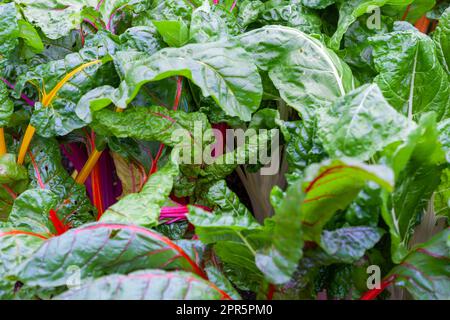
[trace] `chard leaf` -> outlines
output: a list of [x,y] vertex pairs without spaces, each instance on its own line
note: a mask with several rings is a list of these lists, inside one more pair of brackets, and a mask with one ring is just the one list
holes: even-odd
[[41,103],[36,103],[36,109],[33,113],[30,123],[35,127],[38,134],[46,138],[58,135],[60,136],[65,135],[76,129],[83,127],[85,124],[74,112],[77,103],[81,96],[89,90],[92,86],[96,86],[102,83],[113,81],[115,77],[110,67],[101,68],[102,64],[100,60],[106,56],[111,48],[101,46],[86,47],[76,53],[66,55],[64,59],[58,60],[53,60],[45,64],[40,65],[20,76],[16,85],[15,92],[17,97],[21,94],[28,82],[38,88],[41,99]]
[[26,183],[28,181],[28,177],[26,169],[22,166],[16,163],[16,159],[15,155],[11,154],[5,154],[0,157],[0,183],[5,184],[16,183],[22,181]]
[[151,55],[155,53],[162,48],[162,42],[157,33],[156,28],[153,27],[141,26],[130,28],[120,35],[119,39],[121,44],[121,50],[127,50],[134,49]]
[[225,241],[221,241],[214,245],[214,251],[220,258],[224,265],[224,272],[229,279],[240,289],[247,290],[257,291],[261,283],[264,278],[261,272],[255,264],[255,256],[245,244]]
[[[287,190],[281,202],[274,205],[275,209],[275,214],[269,223],[266,219],[266,234],[262,235],[267,239],[268,243],[264,245],[262,249],[258,250],[256,256],[256,263],[258,267],[269,281],[274,284],[280,284],[288,282],[291,278],[296,269],[302,254],[303,243],[302,221],[301,222],[302,208],[301,204],[306,195],[301,190],[301,185],[297,183],[290,186]],[[269,227],[270,223],[274,227]]]
[[273,7],[268,8],[262,12],[258,21],[260,23],[264,25],[280,25],[294,28],[299,30],[308,34],[321,34],[321,27],[322,23],[318,15],[313,11],[296,3],[289,4],[286,2]]
[[416,127],[415,123],[400,114],[394,109],[389,104],[384,98],[379,88],[376,84],[362,86],[336,101],[329,109],[321,110],[318,114],[318,134],[327,153],[333,157],[341,157],[343,156],[357,158],[361,160],[368,160],[376,153],[391,143],[405,140],[409,132]]
[[445,216],[450,220],[450,169],[445,169],[442,173],[439,186],[435,192],[434,199],[434,206],[435,214],[439,216]]
[[181,20],[170,21],[170,20],[166,21],[162,21],[154,20],[153,24],[157,29],[159,33],[167,44],[172,47],[180,47],[187,43],[189,39],[189,29],[187,25]]
[[14,110],[14,105],[12,101],[10,100],[9,95],[8,89],[4,83],[0,80],[0,127],[5,127],[7,126],[12,115]]
[[105,211],[100,220],[101,222],[130,223],[146,227],[156,226],[158,224],[160,211],[172,189],[174,179],[178,174],[178,166],[170,161],[165,166],[150,176],[148,180],[139,193],[129,194],[110,207]]
[[437,54],[440,62],[446,72],[450,75],[450,8],[448,8],[443,14],[441,18],[439,19],[439,23],[434,33],[433,34],[433,38],[435,45],[437,49]]
[[14,3],[2,3],[0,6],[0,63],[3,59],[7,59],[18,43],[19,31],[19,26],[17,20],[17,11]]
[[58,201],[58,197],[52,191],[43,189],[29,189],[18,196],[14,202],[8,221],[9,225],[15,228],[26,231],[42,234],[52,234],[54,230],[50,221],[49,220],[49,211],[57,205]]
[[278,26],[268,26],[246,33],[239,37],[241,44],[250,54],[260,69],[269,72],[269,76],[285,101],[305,117],[313,113],[315,109],[321,106],[327,106],[337,98],[342,96],[353,89],[354,81],[351,71],[348,66],[318,40],[309,36],[302,32],[293,28]]
[[46,239],[44,236],[30,232],[14,229],[0,229],[0,299],[14,299],[14,291],[15,281],[7,279],[7,275],[15,272],[19,265],[27,259],[35,251],[39,248]]
[[[330,40],[330,47],[335,50],[339,50],[341,41],[344,35],[350,26],[361,16],[367,13],[372,13],[374,9],[378,9],[383,6],[387,4],[399,2],[396,0],[392,1],[388,0],[351,0],[349,1],[340,1],[339,12],[339,17],[338,26],[336,31]],[[413,0],[406,0],[411,2]],[[380,14],[375,12],[374,14]]]
[[379,165],[367,165],[351,159],[344,159],[342,160],[329,160],[325,161],[320,164],[314,164],[307,169],[304,180],[300,181],[302,184],[302,188],[306,195],[301,205],[302,209],[301,218],[305,235],[305,240],[313,240],[320,244],[320,237],[323,226],[327,223],[337,210],[343,210],[353,201],[367,182],[372,181],[376,183],[388,191],[393,191],[394,179],[392,170],[387,167]]
[[159,270],[142,270],[142,271],[131,273],[127,275],[112,275],[103,277],[87,283],[78,288],[70,290],[56,297],[55,300],[231,300],[228,294],[221,290],[214,284],[199,277],[186,272],[166,272]]
[[287,179],[290,184],[302,177],[305,169],[310,165],[314,163],[320,162],[325,159],[327,155],[320,141],[317,136],[318,127],[317,124],[317,120],[311,123],[307,123],[303,121],[295,121],[291,122],[284,122],[288,133],[284,133],[284,138],[286,142],[286,158],[289,166]]
[[323,230],[321,238],[320,246],[324,249],[326,253],[346,263],[352,263],[362,258],[366,250],[371,249],[381,238],[384,233],[384,230],[377,228],[360,226],[362,227],[353,227],[343,228],[332,231]]
[[15,155],[11,154],[5,154],[2,156],[0,156],[0,220],[5,220],[8,216],[11,210],[14,201],[18,194],[26,190],[28,185],[28,177],[26,169],[16,163],[16,159]]
[[390,198],[385,192],[382,196],[383,200],[382,213],[383,218],[390,230],[392,258],[395,263],[400,263],[408,252],[408,244],[418,220],[427,203],[438,186],[445,161],[445,155],[439,140],[439,135],[436,123],[436,115],[431,112],[422,116],[417,128],[411,132],[406,141],[398,146],[392,146],[393,150],[385,150],[388,165],[393,168],[396,176],[396,189]]
[[225,292],[234,300],[241,300],[242,298],[225,275],[219,268],[214,266],[210,264],[205,267],[205,270],[208,276],[208,279],[213,283],[220,289]]
[[104,136],[114,136],[120,138],[134,138],[149,141],[159,141],[170,146],[176,145],[179,139],[175,133],[182,133],[192,137],[192,141],[195,139],[194,132],[196,123],[202,131],[210,128],[206,115],[198,112],[187,113],[182,111],[177,111],[169,110],[163,107],[153,106],[148,108],[141,107],[135,108],[118,113],[112,110],[106,109],[101,110],[94,113],[94,120],[92,126],[96,132]]
[[317,9],[323,9],[335,3],[337,1],[335,0],[301,0],[300,2],[305,6],[310,8]]
[[136,96],[142,86],[146,83],[160,80],[176,75],[183,76],[189,79],[201,89],[203,96],[207,97],[211,96],[227,115],[238,117],[245,121],[249,121],[253,112],[258,108],[262,97],[262,87],[261,80],[256,68],[250,60],[243,49],[233,42],[213,42],[204,44],[190,44],[180,48],[166,48],[151,56],[129,52],[120,52],[115,55],[114,60],[116,64],[123,73],[123,80],[118,89],[108,87],[103,89],[102,94],[90,95],[89,105],[92,109],[99,110],[113,103],[120,108],[125,108]]
[[387,278],[394,278],[395,285],[407,289],[414,299],[423,300],[444,300],[450,298],[450,250],[448,244],[448,240],[450,236],[450,229],[446,228],[428,241],[414,248],[405,258],[401,263],[390,272]]
[[258,17],[264,8],[264,3],[258,0],[244,0],[239,6],[239,11],[237,17],[238,22],[240,26],[245,27],[256,21]]
[[152,3],[152,8],[149,13],[150,19],[159,21],[166,20],[177,20],[181,18],[184,21],[190,21],[190,20],[194,6],[191,1],[183,0],[157,0]]
[[450,114],[450,84],[448,76],[440,63],[433,40],[416,30],[408,29],[375,36],[371,38],[375,66],[379,74],[375,79],[388,102],[396,109],[410,119],[415,118],[427,111],[435,111],[438,116],[438,120],[447,118]]
[[262,227],[255,219],[244,205],[240,203],[239,199],[226,185],[225,181],[221,180],[210,187],[206,197],[219,208],[212,213],[204,210],[198,207],[192,206],[189,207],[189,213],[187,217],[190,223],[194,225],[196,229],[196,233],[201,241],[206,244],[215,243],[221,241],[243,242],[243,238],[245,238],[250,231],[263,229]]
[[28,168],[28,172],[31,182],[31,187],[36,189],[43,187],[53,192],[58,197],[58,204],[53,208],[61,219],[75,228],[84,223],[93,221],[95,216],[94,209],[86,195],[86,190],[84,185],[78,185],[67,172],[61,162],[62,161],[59,146],[56,140],[35,137],[28,156],[29,161]]
[[89,6],[94,8],[97,4],[97,0],[17,0],[13,1],[20,6],[27,20],[41,29],[48,38],[53,39],[57,39],[67,34],[74,29],[79,28],[82,18],[83,8]]
[[220,5],[210,5],[209,1],[204,1],[203,5],[193,11],[191,20],[190,33],[190,38],[195,42],[202,43],[227,39],[240,33],[240,29],[237,23],[235,16],[223,7]]
[[[49,239],[15,272],[15,277],[22,282],[30,286],[53,287],[66,285],[71,274],[67,272],[67,268],[75,266],[79,267],[81,279],[90,279],[113,273],[128,273],[142,269],[158,268],[168,270],[179,269],[193,272],[204,277],[203,273],[195,262],[178,246],[170,240],[153,231],[138,226],[119,224],[97,223],[85,225],[69,231],[60,236]],[[47,252],[54,252],[48,257]]]

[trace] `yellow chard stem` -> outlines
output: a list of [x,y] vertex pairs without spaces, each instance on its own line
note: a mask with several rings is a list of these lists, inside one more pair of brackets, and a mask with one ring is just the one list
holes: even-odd
[[33,137],[35,132],[35,128],[33,126],[29,125],[28,126],[26,130],[20,147],[17,162],[18,164],[22,165],[24,161],[27,150]]
[[[43,88],[42,107],[48,107],[56,96],[59,90],[76,74],[81,71],[90,66],[101,62],[101,60],[96,60],[83,64],[73,70],[64,76],[48,94],[45,93],[45,88]],[[27,128],[22,142],[19,151],[17,163],[19,164],[23,164],[26,154],[36,129],[31,125],[29,124]]]
[[8,152],[7,151],[5,139],[4,134],[4,129],[2,128],[0,128],[0,156],[4,156],[3,155]]
[[78,184],[84,184],[94,167],[98,161],[102,153],[102,151],[98,151],[97,149],[94,149],[89,156],[89,157],[86,163],[83,167],[82,169],[77,176],[75,180]]
[[[99,159],[103,151],[99,151],[95,148],[91,154],[90,154],[88,159],[87,161],[80,172],[76,175],[75,181],[79,184],[84,184],[87,179],[91,173]],[[123,109],[116,107],[115,111],[117,112],[121,112],[124,110]]]

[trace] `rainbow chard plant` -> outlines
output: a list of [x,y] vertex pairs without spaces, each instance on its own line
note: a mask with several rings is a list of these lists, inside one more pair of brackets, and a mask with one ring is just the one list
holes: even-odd
[[362,299],[450,299],[450,5],[448,1],[380,0],[279,0],[0,0],[0,299]]

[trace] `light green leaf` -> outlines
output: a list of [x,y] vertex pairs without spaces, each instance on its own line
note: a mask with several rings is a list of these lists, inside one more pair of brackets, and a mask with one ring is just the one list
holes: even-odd
[[414,29],[409,29],[376,36],[370,39],[373,46],[373,54],[375,66],[379,74],[375,79],[388,102],[396,109],[410,119],[419,117],[419,114],[429,111],[436,111],[439,120],[450,116],[450,82],[448,76],[440,64],[434,43],[429,37]]
[[178,166],[170,161],[165,166],[150,176],[148,180],[139,193],[129,194],[120,200],[105,211],[100,220],[101,222],[131,223],[147,227],[155,226],[158,224],[160,211],[172,189],[174,179],[178,174]]
[[361,160],[368,160],[376,153],[391,143],[405,140],[409,132],[415,128],[416,124],[400,114],[394,109],[389,104],[384,98],[379,88],[376,84],[359,87],[342,98],[338,99],[330,108],[321,110],[318,114],[318,135],[322,142],[325,149],[331,157],[341,157],[343,156],[357,158]]

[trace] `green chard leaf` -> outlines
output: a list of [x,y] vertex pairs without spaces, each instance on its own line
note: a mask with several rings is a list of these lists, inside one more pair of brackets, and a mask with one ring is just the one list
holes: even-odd
[[174,177],[178,176],[178,166],[170,160],[165,166],[150,176],[140,192],[127,195],[109,208],[104,212],[100,220],[101,222],[130,223],[146,227],[152,227],[158,225],[160,211],[171,191],[173,186]]
[[[177,245],[170,240],[153,231],[138,226],[121,224],[96,223],[84,225],[80,228],[70,230],[62,235],[48,240],[14,273],[14,277],[29,286],[38,286],[47,288],[67,285],[71,273],[67,272],[68,268],[78,267],[81,279],[90,279],[113,273],[127,273],[142,269],[157,268],[168,270],[178,269],[188,271],[192,271],[198,275],[205,277],[203,273],[195,262]],[[50,257],[47,252],[54,252]]]
[[1,3],[0,8],[0,62],[5,59],[7,59],[18,43],[19,31],[19,26],[17,20],[17,12],[16,7],[14,3]]
[[388,148],[382,152],[386,156],[385,162],[394,170],[396,178],[396,188],[390,197],[387,193],[382,194],[383,201],[382,210],[383,218],[390,230],[393,262],[399,263],[408,252],[408,244],[415,227],[420,221],[420,216],[425,208],[433,193],[439,187],[441,175],[445,161],[445,154],[439,141],[439,135],[436,122],[436,114],[428,113],[423,115],[416,129],[411,132],[406,140],[402,144]]
[[79,28],[82,18],[83,7],[84,8],[88,6],[96,8],[97,0],[14,0],[14,2],[20,6],[27,20],[41,29],[48,38],[53,39],[57,39],[68,34],[71,30]]
[[211,5],[208,1],[204,1],[203,5],[193,11],[190,29],[190,37],[194,42],[201,43],[228,39],[232,36],[236,36],[241,32],[235,16],[226,9],[220,5]]
[[376,84],[362,86],[336,101],[330,108],[321,110],[318,114],[318,135],[327,153],[332,157],[341,157],[343,156],[357,158],[361,160],[368,160],[377,152],[392,143],[405,140],[409,132],[416,127],[415,123],[409,120],[392,108],[384,98],[379,88]]
[[375,66],[379,74],[375,79],[387,101],[396,109],[410,119],[415,118],[427,111],[437,112],[438,120],[447,118],[450,114],[450,81],[448,75],[440,64],[435,45],[429,37],[414,29],[398,30],[387,34],[375,36],[370,40],[373,46],[373,54]]
[[296,4],[280,3],[280,5],[274,7],[268,8],[262,12],[258,21],[263,25],[281,25],[297,29],[308,34],[321,34],[321,27],[322,23],[318,15],[313,11],[303,6]]
[[[16,97],[20,96],[26,85],[29,82],[38,88],[42,102],[37,102],[31,120],[31,124],[35,127],[38,134],[44,137],[62,136],[67,134],[74,130],[86,125],[74,112],[77,103],[81,96],[85,93],[93,86],[112,81],[115,79],[111,64],[103,68],[100,60],[108,55],[111,48],[99,43],[99,46],[85,47],[78,52],[66,55],[64,59],[51,61],[45,64],[40,65],[20,76],[17,82],[15,90]],[[87,63],[94,63],[66,79],[77,67],[81,67]],[[49,102],[49,106],[44,104]]]
[[437,49],[437,54],[440,62],[447,74],[450,75],[450,8],[448,8],[443,14],[439,21],[439,23],[434,33],[433,34],[433,38],[435,45]]
[[398,0],[357,0],[343,1],[341,0],[339,7],[339,17],[338,26],[336,31],[330,40],[330,47],[335,50],[339,50],[341,41],[344,35],[347,31],[350,26],[361,16],[365,14],[374,13],[372,14],[376,15],[380,13],[374,12],[375,9],[379,10],[383,6],[387,4],[398,2]]
[[[160,80],[177,75],[187,77],[202,90],[202,94],[206,97],[211,96],[227,115],[238,117],[245,121],[249,121],[253,112],[258,108],[262,97],[262,87],[261,80],[256,68],[242,49],[235,42],[213,42],[204,44],[190,44],[180,48],[169,48],[163,49],[151,56],[134,52],[120,52],[114,55],[114,60],[123,74],[123,81],[117,89],[108,86],[96,88],[94,93],[87,93],[89,105],[92,109],[99,110],[113,103],[118,107],[124,109],[136,96],[142,86],[146,83]],[[241,85],[245,82],[245,86]]]
[[423,300],[447,300],[450,296],[450,249],[448,245],[448,240],[450,236],[450,228],[446,228],[428,241],[412,249],[405,259],[388,274],[387,278],[393,278],[395,285],[407,289],[414,299]]
[[362,258],[366,250],[371,249],[381,238],[384,233],[384,230],[372,227],[364,227],[353,227],[343,228],[331,231],[324,230],[321,237],[321,241],[320,245],[324,249],[326,253],[341,261],[348,263],[352,263]]
[[270,222],[266,222],[266,234],[262,236],[269,242],[263,248],[257,251],[256,256],[256,263],[258,267],[269,281],[274,284],[279,284],[288,282],[292,276],[296,269],[299,261],[302,256],[303,240],[302,223],[301,219],[302,211],[302,206],[300,205],[305,197],[300,184],[294,184],[288,188],[283,199],[275,205],[275,213]]
[[77,184],[71,176],[67,172],[61,162],[62,161],[59,146],[56,140],[35,137],[28,154],[28,174],[31,180],[30,186],[35,189],[44,187],[44,189],[51,191],[58,199],[57,205],[53,208],[57,213],[61,220],[73,227],[77,227],[84,223],[93,222],[95,215],[95,210],[86,194],[86,190],[84,185]]
[[212,283],[190,273],[184,272],[166,272],[159,270],[144,270],[124,275],[111,275],[103,277],[87,283],[78,288],[70,290],[56,297],[55,300],[162,300],[231,300],[231,297]]
[[343,210],[353,201],[367,182],[372,181],[376,183],[391,193],[393,189],[394,181],[394,176],[392,170],[386,166],[376,165],[369,165],[350,159],[344,159],[342,160],[327,160],[319,164],[315,164],[309,167],[306,172],[303,181],[298,181],[302,184],[303,192],[307,193],[301,205],[302,209],[301,218],[305,235],[305,240],[313,240],[320,244],[320,237],[322,229],[334,214],[338,210]]
[[260,69],[268,72],[270,78],[279,91],[282,98],[292,107],[301,113],[302,117],[308,117],[313,114],[316,108],[323,106],[327,106],[337,98],[343,96],[354,88],[354,80],[350,69],[338,56],[328,49],[319,41],[294,28],[278,26],[267,26],[244,34],[239,37],[241,44],[250,54]]
[[15,294],[15,281],[7,279],[7,276],[15,272],[19,265],[32,255],[43,243],[47,239],[43,236],[35,233],[14,229],[0,229],[0,299],[13,299]]
[[14,202],[8,221],[8,224],[12,227],[22,230],[47,235],[51,235],[55,231],[49,218],[49,211],[58,205],[58,198],[56,194],[49,190],[43,189],[28,189],[17,197]]

